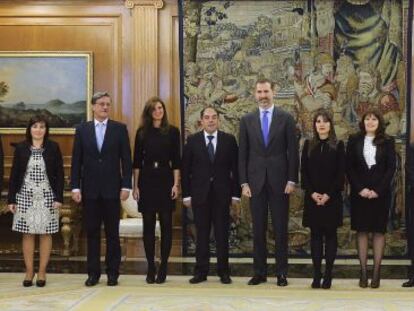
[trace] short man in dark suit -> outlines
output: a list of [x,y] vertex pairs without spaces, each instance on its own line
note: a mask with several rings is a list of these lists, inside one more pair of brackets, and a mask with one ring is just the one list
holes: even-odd
[[239,157],[239,175],[242,188],[242,195],[249,198],[253,225],[253,239],[254,275],[248,284],[256,285],[267,281],[267,257],[266,236],[268,216],[268,209],[270,209],[271,218],[276,241],[276,264],[277,286],[287,286],[288,250],[288,217],[289,195],[294,191],[298,176],[298,167],[299,157],[295,123],[293,117],[273,104],[274,86],[270,80],[263,79],[257,81],[255,87],[255,98],[259,107],[254,111],[243,116],[240,122]]
[[197,237],[196,246],[196,265],[193,278],[188,282],[194,284],[206,281],[209,270],[210,251],[209,246],[211,226],[214,227],[217,257],[217,270],[221,283],[226,284],[231,283],[229,264],[229,233],[230,205],[237,210],[239,206],[240,188],[238,182],[237,162],[238,152],[236,140],[234,136],[218,130],[219,116],[217,110],[211,107],[207,107],[201,111],[200,116],[203,130],[189,137],[183,151],[182,172],[182,178],[183,202],[186,207],[192,207],[193,211]]
[[83,123],[77,127],[73,146],[71,174],[72,199],[77,203],[83,203],[83,218],[87,236],[87,265],[88,277],[85,283],[86,286],[95,286],[99,281],[101,272],[100,265],[100,236],[102,221],[104,225],[107,246],[106,259],[107,286],[114,286],[118,284],[119,269],[121,258],[121,253],[119,237],[120,207],[120,200],[126,200],[132,187],[131,183],[132,173],[131,153],[128,133],[126,125],[109,119],[109,114],[111,103],[110,95],[104,91],[93,94],[92,101],[94,120]]
[[408,192],[406,206],[406,229],[408,252],[409,258],[411,261],[411,265],[409,268],[409,280],[401,285],[404,287],[414,287],[414,143],[412,143],[407,149],[406,165],[407,187]]

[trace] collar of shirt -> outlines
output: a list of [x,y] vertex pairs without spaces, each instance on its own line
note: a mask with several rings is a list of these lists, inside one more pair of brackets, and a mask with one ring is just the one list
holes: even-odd
[[218,131],[216,131],[210,134],[205,131],[203,131],[206,145],[208,144],[210,140],[209,141],[208,136],[214,136],[214,139],[212,139],[212,143],[214,147],[214,149],[216,149],[217,141]]
[[[268,111],[270,116],[274,115],[273,114],[274,108],[274,104],[272,105],[268,109],[264,109],[260,107],[259,106],[260,116],[261,118],[263,115],[263,113],[265,110]],[[270,117],[269,120],[271,119]]]
[[108,118],[106,119],[105,120],[101,122],[95,119],[94,118],[94,123],[95,127],[99,124],[101,123],[106,127],[107,124],[109,119]]
[[274,106],[275,108],[274,104],[272,105],[268,109],[264,109],[260,107],[259,106],[260,116],[260,120],[262,123],[263,115],[263,111],[265,111],[265,110],[269,112],[268,117],[268,127],[270,130],[272,119],[273,114],[274,110]]

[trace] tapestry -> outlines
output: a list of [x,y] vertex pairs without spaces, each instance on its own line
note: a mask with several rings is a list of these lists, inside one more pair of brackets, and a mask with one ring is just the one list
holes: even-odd
[[[305,139],[312,135],[312,115],[318,108],[326,108],[333,114],[337,137],[346,142],[350,134],[358,130],[359,119],[368,108],[375,107],[382,112],[387,125],[385,132],[395,138],[398,157],[398,165],[393,182],[393,191],[386,243],[385,256],[400,257],[406,253],[405,230],[405,183],[404,164],[407,135],[406,78],[408,14],[409,0],[334,0],[238,1],[199,1],[181,0],[182,38],[183,97],[185,137],[200,130],[199,115],[202,108],[212,104],[220,113],[220,129],[238,137],[240,117],[258,107],[254,97],[255,81],[259,78],[268,78],[276,83],[274,104],[290,113],[296,121],[301,150]],[[303,190],[299,187],[290,198],[289,221],[289,251],[291,256],[310,256],[310,231],[302,226]],[[242,199],[241,218],[232,212],[230,248],[232,256],[246,256],[252,253],[252,222],[247,200]],[[350,230],[349,186],[346,184],[344,194],[344,225],[338,229],[338,256],[356,256],[355,232]],[[184,255],[194,255],[196,234],[192,220],[192,209],[184,209]],[[274,247],[269,216],[268,237],[268,251],[273,254]],[[210,247],[214,250],[213,234]]]

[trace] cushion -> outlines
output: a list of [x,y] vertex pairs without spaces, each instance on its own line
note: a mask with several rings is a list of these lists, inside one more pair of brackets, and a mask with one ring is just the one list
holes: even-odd
[[140,213],[138,211],[138,206],[137,201],[133,199],[132,192],[131,190],[130,193],[130,194],[127,200],[125,201],[121,201],[121,205],[123,209],[129,217],[141,217]]
[[[141,218],[126,218],[120,220],[119,233],[120,237],[131,238],[142,238],[143,236],[143,219]],[[160,230],[159,223],[158,220],[156,224],[155,235],[156,237],[160,237]]]

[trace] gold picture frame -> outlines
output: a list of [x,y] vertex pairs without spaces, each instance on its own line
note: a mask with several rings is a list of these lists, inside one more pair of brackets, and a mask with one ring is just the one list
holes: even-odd
[[9,51],[0,53],[0,134],[23,134],[29,119],[32,115],[41,114],[47,118],[51,134],[74,134],[76,124],[92,119],[92,114],[90,102],[92,96],[93,86],[92,52],[65,51],[59,52],[50,51],[46,52],[32,51]]

